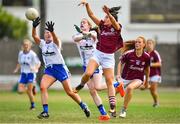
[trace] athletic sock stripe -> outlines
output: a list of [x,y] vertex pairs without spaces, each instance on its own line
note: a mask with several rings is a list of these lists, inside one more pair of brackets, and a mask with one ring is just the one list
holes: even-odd
[[116,97],[114,96],[109,96],[109,101],[110,105],[111,105],[115,106],[116,102]]

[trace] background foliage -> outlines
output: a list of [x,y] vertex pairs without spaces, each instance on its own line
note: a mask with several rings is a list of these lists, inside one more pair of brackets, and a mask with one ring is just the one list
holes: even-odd
[[22,39],[26,37],[27,37],[28,32],[28,28],[27,23],[25,20],[22,20],[16,17],[9,13],[5,10],[4,10],[2,6],[0,6],[0,39],[5,37],[9,37],[8,38],[17,40]]

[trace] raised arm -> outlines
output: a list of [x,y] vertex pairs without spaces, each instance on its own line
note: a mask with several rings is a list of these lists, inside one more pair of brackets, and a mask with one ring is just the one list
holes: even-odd
[[93,21],[96,25],[99,25],[100,23],[100,19],[97,18],[92,11],[90,7],[89,3],[86,3],[85,6],[86,6],[86,10],[88,14],[88,15]]
[[54,31],[54,25],[55,23],[51,21],[49,21],[45,23],[47,27],[48,28],[44,28],[47,30],[51,32],[53,38],[53,42],[59,47],[61,47],[61,41],[56,35]]
[[117,30],[120,30],[121,28],[119,24],[109,11],[109,9],[105,4],[103,7],[103,11],[106,13],[109,18],[111,22],[113,27]]
[[53,42],[59,47],[61,47],[61,42],[60,38],[58,38],[56,34],[54,33],[56,32],[51,32],[53,38]]
[[32,26],[33,24],[32,32],[32,36],[36,44],[40,44],[40,37],[37,35],[36,28],[40,23],[40,18],[39,17],[34,20]]
[[100,21],[101,20],[97,18],[92,11],[90,7],[89,3],[86,2],[86,0],[81,0],[81,3],[78,5],[85,5],[87,13],[88,13],[88,15],[93,21],[96,25],[99,25]]

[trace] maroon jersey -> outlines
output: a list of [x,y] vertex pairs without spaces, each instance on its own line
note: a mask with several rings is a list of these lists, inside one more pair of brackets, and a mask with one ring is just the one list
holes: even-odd
[[[156,50],[153,50],[153,51],[149,53],[150,57],[151,63],[160,62],[161,62],[161,58],[159,54]],[[159,67],[150,67],[150,77],[157,75],[161,76],[161,68]]]
[[123,65],[124,63],[124,67],[122,71],[122,75],[121,75],[123,79],[128,80],[139,79],[143,81],[144,77],[144,71],[146,67],[150,66],[150,57],[148,53],[144,52],[143,52],[142,56],[138,57],[136,55],[135,50],[131,50],[127,52],[120,57],[120,60]]
[[100,25],[99,23],[100,32],[98,36],[98,41],[97,46],[96,48],[100,51],[105,53],[109,53],[111,54],[118,50],[119,48],[123,47],[123,40],[120,33],[121,33],[121,30],[116,30],[113,26],[107,27],[109,26],[104,25],[104,21],[101,20]]

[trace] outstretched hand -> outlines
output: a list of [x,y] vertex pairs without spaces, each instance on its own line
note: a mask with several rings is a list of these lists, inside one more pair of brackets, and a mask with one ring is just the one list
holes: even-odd
[[37,17],[35,20],[34,19],[32,24],[35,29],[40,23],[40,19],[41,21],[40,17]]
[[81,1],[78,5],[78,6],[83,5],[83,6],[87,3],[86,0],[81,0]]
[[48,21],[45,23],[47,27],[48,28],[44,28],[47,30],[51,32],[55,31],[54,30],[54,25],[55,23],[51,21]]
[[109,9],[105,4],[102,9],[103,9],[103,10],[107,15],[109,13]]

